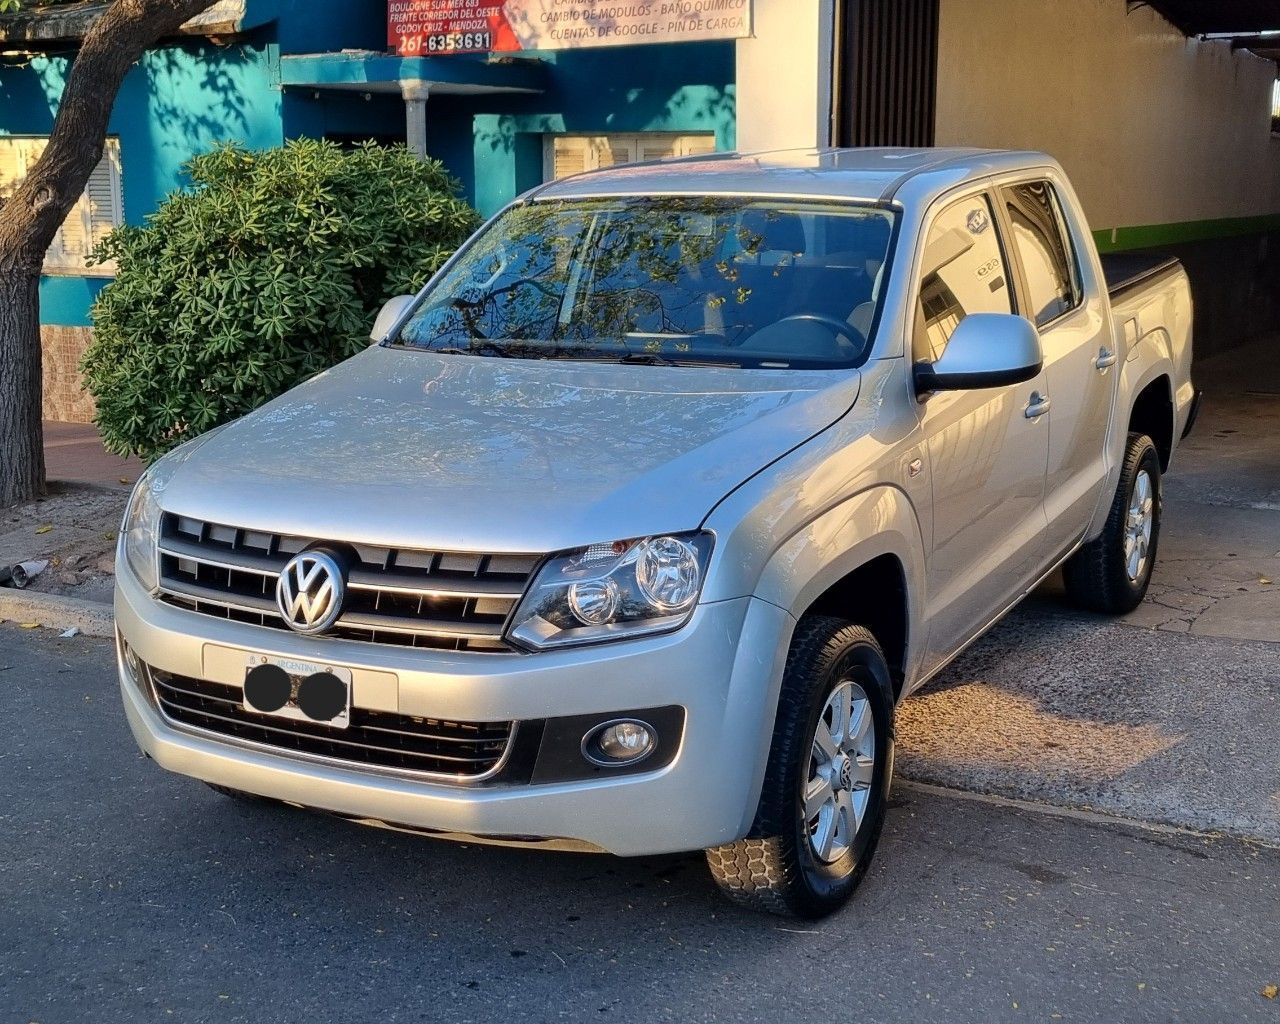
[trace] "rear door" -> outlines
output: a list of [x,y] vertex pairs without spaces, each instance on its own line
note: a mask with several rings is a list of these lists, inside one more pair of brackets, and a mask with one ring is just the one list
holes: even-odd
[[[929,625],[925,671],[932,671],[1023,592],[1042,568],[1045,524],[1043,496],[1048,443],[1048,418],[1035,412],[1047,384],[1043,373],[1030,381],[1006,387],[940,392],[921,397],[918,413],[927,448],[933,499],[933,538],[927,573],[927,614]],[[954,329],[971,312],[1018,312],[1008,262],[989,194],[983,190],[943,203],[925,230],[912,343],[912,360],[934,362],[941,356]]]
[[1070,220],[1057,187],[1047,176],[1002,186],[1000,196],[1012,253],[1020,267],[1025,314],[1036,323],[1041,335],[1048,396],[1051,404],[1048,420],[1049,447],[1045,494],[1047,524],[1045,560],[1056,559],[1080,539],[1094,512],[1107,475],[1106,440],[1119,368],[1102,289],[1089,264],[1080,258],[1085,244],[1083,226]]

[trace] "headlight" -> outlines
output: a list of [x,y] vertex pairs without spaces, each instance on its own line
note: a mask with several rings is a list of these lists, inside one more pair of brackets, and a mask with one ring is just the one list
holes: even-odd
[[179,468],[202,446],[232,424],[228,422],[182,444],[150,466],[138,481],[131,496],[121,528],[117,559],[123,559],[146,589],[156,591],[159,581],[157,544],[159,537],[161,514],[160,499]]
[[153,490],[152,474],[148,472],[143,475],[134,488],[121,529],[121,545],[126,564],[146,589],[155,590],[158,586],[158,562],[157,547],[160,524],[161,510]]
[[688,622],[700,594],[713,541],[709,533],[692,533],[602,544],[557,555],[545,563],[518,608],[509,630],[510,639],[525,648],[537,650],[634,637],[673,630]]

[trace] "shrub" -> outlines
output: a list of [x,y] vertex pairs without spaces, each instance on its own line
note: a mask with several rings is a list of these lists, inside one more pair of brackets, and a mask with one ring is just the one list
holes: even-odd
[[403,148],[363,147],[346,153],[331,143],[297,139],[278,149],[254,153],[229,145],[192,160],[186,167],[194,188],[171,194],[143,226],[119,227],[93,252],[94,261],[117,261],[117,278],[101,292],[91,311],[96,335],[81,366],[97,405],[97,421],[109,450],[152,460],[183,441],[253,409],[311,375],[364,348],[376,311],[389,296],[416,291],[475,228],[480,220],[438,161],[420,161]]

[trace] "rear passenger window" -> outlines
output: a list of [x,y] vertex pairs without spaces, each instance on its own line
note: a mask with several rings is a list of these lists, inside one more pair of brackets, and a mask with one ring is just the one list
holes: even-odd
[[1027,281],[1029,315],[1039,327],[1078,307],[1082,297],[1076,258],[1056,191],[1048,182],[1039,181],[1006,188],[1004,192],[1013,238]]
[[954,330],[964,317],[972,313],[1011,313],[1012,306],[1006,268],[989,200],[984,194],[957,201],[944,209],[934,220],[926,237],[913,344],[914,361],[936,362],[941,356]]

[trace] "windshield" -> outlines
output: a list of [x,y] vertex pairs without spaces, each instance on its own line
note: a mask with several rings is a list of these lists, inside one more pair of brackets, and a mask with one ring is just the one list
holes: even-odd
[[523,204],[510,209],[472,242],[427,294],[396,340],[399,345],[475,355],[783,368],[855,366],[865,358],[882,288],[881,277],[894,229],[894,213],[874,206],[722,197],[628,197]]

